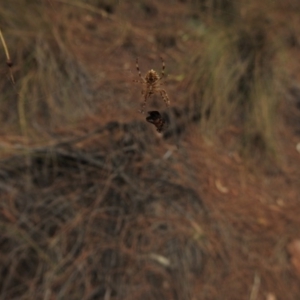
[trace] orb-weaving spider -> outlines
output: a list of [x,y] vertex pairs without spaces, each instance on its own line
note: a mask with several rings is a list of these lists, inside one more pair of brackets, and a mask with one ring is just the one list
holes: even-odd
[[136,58],[136,69],[137,69],[140,80],[133,80],[133,82],[137,83],[141,83],[143,87],[142,91],[142,95],[144,95],[144,100],[142,104],[141,103],[141,108],[140,112],[144,114],[144,110],[147,104],[147,101],[149,97],[155,93],[159,93],[164,101],[167,107],[170,105],[170,101],[168,96],[165,90],[161,88],[161,79],[164,77],[165,65],[164,61],[161,56],[162,66],[161,74],[160,77],[156,71],[152,69],[147,72],[145,76],[146,77],[142,77],[139,66],[138,62],[138,58]]

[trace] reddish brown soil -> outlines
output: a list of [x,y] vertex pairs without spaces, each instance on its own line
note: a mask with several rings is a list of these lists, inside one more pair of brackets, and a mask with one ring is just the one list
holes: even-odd
[[[292,126],[287,126],[283,119],[279,134],[279,167],[260,168],[255,161],[251,166],[240,158],[237,152],[227,150],[228,146],[235,137],[235,130],[230,128],[221,134],[221,142],[209,143],[202,138],[197,125],[190,126],[181,139],[176,156],[186,159],[191,168],[186,176],[187,184],[197,190],[208,210],[212,223],[206,224],[199,220],[208,241],[205,252],[209,256],[202,275],[193,277],[191,288],[191,299],[300,299],[300,282],[299,277],[300,269],[293,268],[287,246],[291,242],[300,238],[300,195],[300,155],[295,148],[300,139]],[[97,33],[102,42],[95,45],[95,39],[89,39],[82,58],[95,67],[96,72],[103,68],[109,74],[106,84],[116,91],[115,95],[118,106],[123,106],[128,113],[118,115],[121,120],[130,120],[142,117],[134,112],[140,101],[139,88],[133,89],[127,81],[129,94],[126,104],[119,104],[120,99],[125,99],[122,90],[119,97],[120,82],[128,79],[122,68],[130,68],[129,79],[137,75],[134,63],[136,55],[140,57],[140,67],[144,72],[151,68],[160,69],[159,55],[163,56],[166,62],[169,81],[166,88],[174,105],[184,104],[186,100],[185,92],[176,81],[176,77],[184,76],[192,67],[185,64],[189,55],[196,49],[201,49],[201,43],[192,37],[192,12],[187,4],[178,2],[174,6],[172,1],[144,1],[143,4],[122,3],[111,20],[95,20],[95,25],[101,32]],[[128,26],[129,34],[122,39],[114,33],[119,26],[118,21]],[[250,298],[251,291],[257,287],[258,291],[257,298]],[[254,285],[255,275],[259,280],[259,286]],[[164,148],[169,147],[170,141],[168,145],[160,145]],[[98,50],[89,52],[89,48]],[[180,172],[188,171],[181,168]],[[119,114],[119,110],[114,111]]]

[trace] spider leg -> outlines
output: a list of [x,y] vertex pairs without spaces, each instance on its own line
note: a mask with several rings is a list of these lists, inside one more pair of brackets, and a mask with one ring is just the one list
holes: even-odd
[[152,96],[150,95],[152,94],[148,92],[150,91],[143,91],[144,96],[144,100],[142,104],[141,105],[141,109],[138,111],[143,114],[145,113],[144,110],[147,104],[148,97]]
[[165,90],[161,89],[158,90],[167,107],[171,106],[170,105],[170,101],[168,96]]
[[165,75],[165,63],[162,57],[160,57],[162,62],[162,67],[160,79],[162,79]]
[[144,81],[141,74],[138,61],[138,56],[136,59],[136,68],[138,72],[139,76],[142,80],[144,83]]
[[142,77],[142,80],[135,80],[137,79],[132,80],[132,82],[137,83],[145,83],[145,81]]

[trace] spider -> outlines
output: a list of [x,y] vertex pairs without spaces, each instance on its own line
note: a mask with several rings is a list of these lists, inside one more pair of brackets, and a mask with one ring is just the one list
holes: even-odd
[[155,93],[159,93],[164,101],[167,107],[169,107],[170,103],[169,97],[168,96],[165,90],[159,87],[162,85],[159,81],[164,77],[165,64],[163,58],[161,57],[162,64],[162,68],[161,75],[158,75],[158,74],[155,70],[151,69],[146,73],[145,77],[142,77],[139,66],[138,62],[138,58],[136,58],[136,69],[137,69],[140,80],[134,80],[132,81],[136,83],[140,83],[143,85],[142,94],[143,96],[144,94],[144,100],[139,111],[140,112],[144,114],[144,110],[147,104],[147,101],[149,97]]

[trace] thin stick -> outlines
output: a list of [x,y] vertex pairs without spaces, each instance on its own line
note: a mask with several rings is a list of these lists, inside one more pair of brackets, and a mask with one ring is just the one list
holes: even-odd
[[7,45],[6,44],[4,37],[0,28],[0,37],[4,50],[7,60],[6,62],[8,67],[9,67],[10,71],[10,77],[13,83],[15,84],[15,82],[11,68],[13,64],[13,62],[11,60]]
[[11,61],[10,58],[9,52],[4,38],[2,32],[0,28],[0,37],[2,44],[4,48],[5,53],[7,58],[7,62],[10,62]]
[[253,286],[251,290],[251,292],[249,300],[256,300],[257,298],[260,285],[260,278],[258,274],[256,272],[254,278]]

